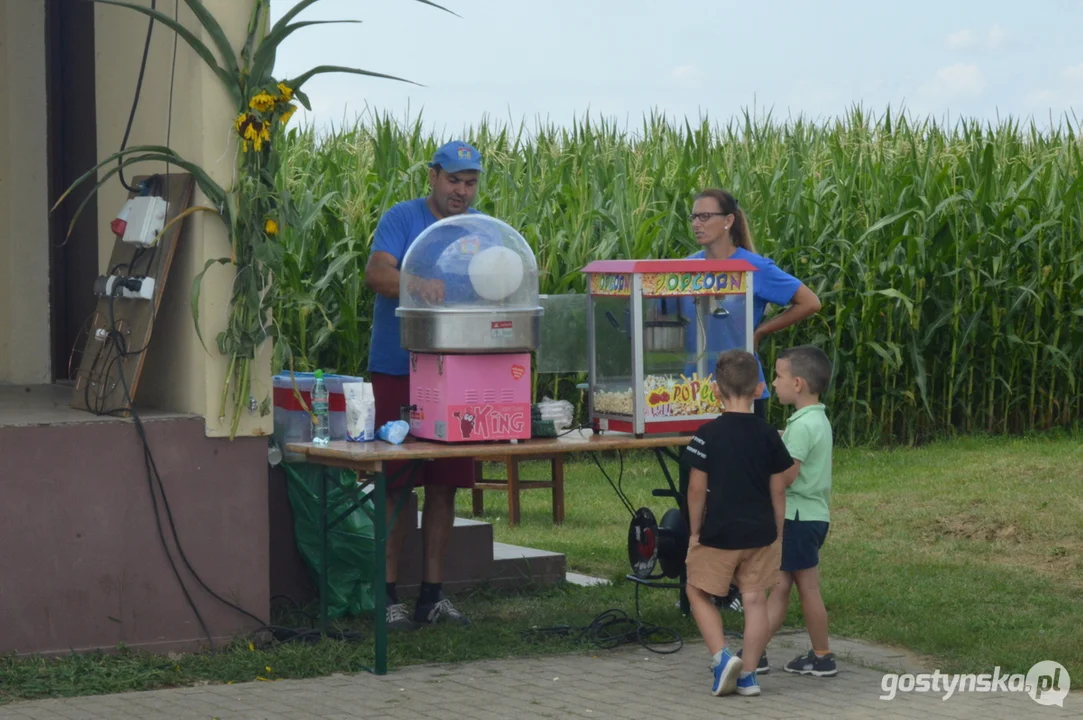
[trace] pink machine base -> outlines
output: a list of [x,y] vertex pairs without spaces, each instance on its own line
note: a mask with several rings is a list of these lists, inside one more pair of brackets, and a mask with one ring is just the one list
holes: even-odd
[[418,438],[447,442],[476,442],[521,439],[531,438],[531,381],[529,353],[503,354],[449,355],[411,353],[410,402],[414,407],[410,415],[411,434]]

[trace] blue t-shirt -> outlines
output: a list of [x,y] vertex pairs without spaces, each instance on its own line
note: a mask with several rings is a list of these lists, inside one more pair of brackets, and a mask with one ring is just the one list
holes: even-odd
[[[747,261],[758,269],[753,275],[753,328],[759,327],[768,303],[784,306],[790,303],[801,284],[798,279],[782,270],[772,260],[738,247],[729,259]],[[719,354],[730,349],[745,347],[744,321],[744,295],[738,296],[722,296],[722,305],[731,311],[729,317],[706,316],[707,363],[712,373]],[[684,317],[696,318],[694,298],[684,296],[681,300],[681,311]],[[695,353],[696,325],[689,325],[689,331],[685,333],[686,349],[690,355]],[[757,354],[760,370],[759,380],[766,383],[761,360]],[[701,250],[688,257],[695,259],[705,258],[705,251]],[[766,387],[759,399],[766,399],[771,396]],[[696,367],[689,365],[685,373],[690,376]]]
[[[409,247],[422,232],[437,221],[428,206],[426,198],[419,198],[394,204],[381,218],[376,229],[371,250],[384,252],[393,256],[399,269]],[[377,294],[370,339],[368,371],[401,376],[409,374],[409,352],[400,346],[400,321],[395,313],[400,301]],[[462,283],[446,286],[445,295],[447,303],[468,302],[472,299],[473,289],[455,286]],[[431,267],[437,265],[437,259],[446,244],[437,240],[431,247],[434,257],[426,259],[422,264]],[[448,245],[460,236],[462,231],[449,227]],[[442,269],[458,273],[456,268],[448,267]],[[467,212],[481,214],[477,210],[470,208]]]

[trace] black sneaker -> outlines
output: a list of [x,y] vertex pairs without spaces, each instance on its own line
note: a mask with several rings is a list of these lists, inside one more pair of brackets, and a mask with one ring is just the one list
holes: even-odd
[[814,651],[810,650],[807,655],[799,656],[783,667],[789,673],[822,677],[831,677],[837,675],[837,669],[834,654],[830,653],[822,657],[817,657]]
[[443,597],[433,603],[420,603],[416,606],[413,621],[418,624],[434,624],[443,622],[467,626],[471,624],[468,618],[453,606],[449,598]]
[[725,597],[712,596],[712,601],[715,606],[724,610],[728,610],[736,612],[743,612],[742,599],[740,591],[736,586],[731,584],[729,592]]
[[[769,674],[770,669],[765,651],[761,656],[756,669],[756,674]],[[742,652],[740,649],[737,653],[737,657],[742,657]]]
[[393,630],[412,630],[416,628],[415,623],[410,619],[407,607],[404,603],[393,603],[386,606],[386,621],[388,629]]

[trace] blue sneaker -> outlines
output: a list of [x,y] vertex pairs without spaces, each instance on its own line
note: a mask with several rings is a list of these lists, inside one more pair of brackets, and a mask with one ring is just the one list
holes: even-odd
[[760,694],[761,690],[755,672],[751,672],[738,678],[736,685],[736,694],[744,696],[755,696]]
[[718,696],[733,693],[737,686],[737,679],[743,668],[743,661],[731,653],[727,647],[722,650],[721,662],[713,668],[713,679],[712,694]]

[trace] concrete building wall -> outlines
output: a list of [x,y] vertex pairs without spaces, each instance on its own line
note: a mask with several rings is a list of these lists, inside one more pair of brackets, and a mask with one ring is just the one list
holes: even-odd
[[50,337],[49,248],[46,95],[45,12],[43,3],[20,0],[0,0],[0,383],[15,384],[47,383],[51,381]]
[[[188,571],[180,552],[211,591],[266,622],[270,612],[269,530],[266,447],[259,438],[239,438],[232,443],[207,437],[199,417],[148,419],[144,424],[175,526],[171,525],[158,489],[153,500],[143,465],[143,446],[129,423],[114,421],[0,427],[0,450],[10,463],[3,474],[6,501],[0,507],[0,573],[4,589],[0,597],[0,653],[56,653],[116,648],[119,643],[149,652],[192,651],[205,645],[207,631],[219,647],[237,635],[255,630],[261,624],[211,597]],[[206,627],[201,626],[169,564],[171,557]],[[161,536],[153,507],[158,502]]]

